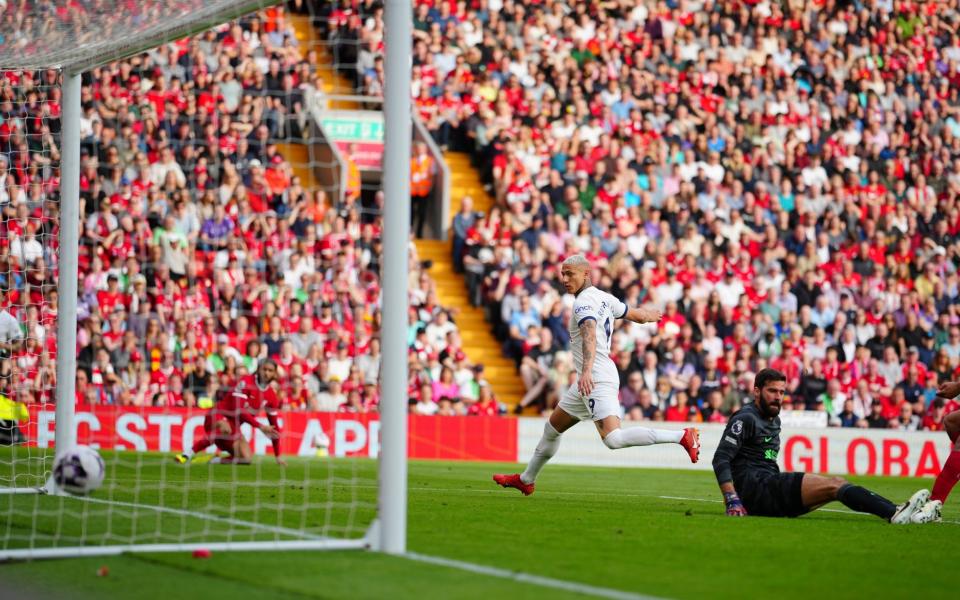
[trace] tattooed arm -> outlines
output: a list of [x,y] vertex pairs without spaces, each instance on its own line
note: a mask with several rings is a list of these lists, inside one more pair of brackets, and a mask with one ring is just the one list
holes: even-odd
[[592,392],[594,384],[593,385],[592,373],[596,352],[596,320],[592,318],[587,318],[582,321],[579,327],[582,340],[582,348],[583,364],[578,383],[578,390],[583,396],[587,396]]

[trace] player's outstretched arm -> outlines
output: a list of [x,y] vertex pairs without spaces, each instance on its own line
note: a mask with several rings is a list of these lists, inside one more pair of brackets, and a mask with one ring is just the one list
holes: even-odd
[[659,322],[662,318],[662,313],[660,310],[641,307],[637,307],[633,308],[629,308],[624,316],[624,319],[641,324]]
[[281,466],[286,466],[286,462],[280,457],[280,439],[279,414],[276,408],[271,406],[267,409],[266,413],[269,424],[270,433],[265,432],[271,440],[276,463]]

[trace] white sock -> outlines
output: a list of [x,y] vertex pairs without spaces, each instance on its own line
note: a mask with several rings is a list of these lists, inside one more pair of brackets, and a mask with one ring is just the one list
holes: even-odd
[[526,484],[533,483],[542,468],[556,453],[559,448],[560,442],[560,433],[555,430],[548,421],[544,427],[544,432],[525,470],[520,476],[521,481]]
[[641,427],[634,427],[625,429],[617,429],[607,434],[603,441],[606,446],[611,449],[617,449],[636,446],[643,446],[662,443],[678,443],[682,438],[683,432],[679,431],[652,429]]
[[659,444],[662,443],[680,443],[684,435],[684,430],[669,430],[653,429],[655,437],[655,443]]

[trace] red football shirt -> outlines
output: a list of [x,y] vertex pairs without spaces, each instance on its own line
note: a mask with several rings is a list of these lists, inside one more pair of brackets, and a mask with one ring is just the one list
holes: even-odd
[[[268,386],[263,388],[258,384],[254,375],[249,375],[242,378],[229,390],[221,394],[214,410],[230,419],[234,427],[239,427],[240,422],[244,422],[255,428],[259,427],[256,417],[262,408],[271,426],[278,428],[278,417],[281,404],[279,397],[273,387]],[[272,440],[275,457],[280,455],[279,440]]]

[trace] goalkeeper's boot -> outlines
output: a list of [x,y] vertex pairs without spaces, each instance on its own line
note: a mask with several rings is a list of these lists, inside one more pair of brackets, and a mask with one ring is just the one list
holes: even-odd
[[191,457],[183,453],[174,455],[174,461],[180,464],[185,464],[191,461]]
[[692,463],[698,462],[700,449],[700,437],[699,430],[695,428],[685,428],[684,431],[683,436],[680,441],[680,445],[687,451]]
[[514,488],[519,490],[523,495],[528,496],[534,493],[535,486],[534,482],[529,484],[522,482],[520,474],[493,474],[493,479],[496,483],[505,488]]
[[911,522],[917,524],[936,522],[937,523],[942,522],[942,502],[938,500],[930,500],[925,504],[911,516]]
[[911,523],[912,516],[926,504],[930,497],[930,490],[922,489],[913,494],[910,499],[906,502],[897,506],[896,512],[890,519],[890,523],[899,525]]

